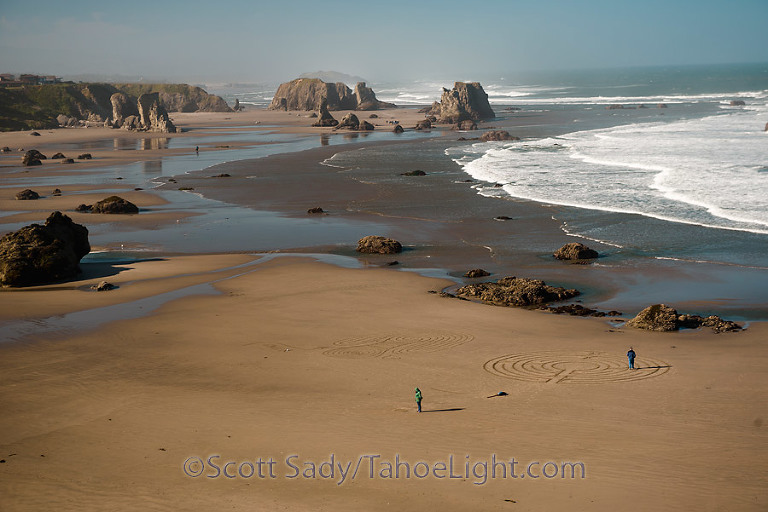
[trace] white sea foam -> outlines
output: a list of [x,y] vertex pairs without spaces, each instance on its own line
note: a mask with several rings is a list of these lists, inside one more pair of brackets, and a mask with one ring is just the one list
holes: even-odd
[[[660,219],[719,228],[768,234],[768,173],[760,171],[768,165],[768,134],[762,131],[768,114],[768,105],[764,101],[704,118],[661,123],[640,123],[605,129],[576,132],[555,138],[507,143],[482,143],[450,149],[446,152],[473,178],[487,182],[503,184],[502,190],[512,196],[547,203],[581,207],[599,210],[639,214]],[[476,187],[482,195],[498,195],[499,188]]]

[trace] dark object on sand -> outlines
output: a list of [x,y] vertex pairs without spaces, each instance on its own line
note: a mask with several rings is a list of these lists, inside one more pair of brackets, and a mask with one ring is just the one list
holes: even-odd
[[76,212],[89,212],[93,209],[93,205],[80,204],[75,209]]
[[503,391],[501,391],[496,394],[488,396],[487,398],[491,398],[503,396],[508,396],[508,393]]
[[91,288],[92,290],[101,291],[107,291],[112,290],[118,288],[114,285],[106,281],[102,281],[96,285],[92,285]]
[[36,166],[42,164],[41,160],[47,159],[47,157],[38,151],[33,149],[26,152],[22,159],[22,165],[27,166]]
[[502,221],[513,220],[513,218],[508,216],[498,216],[493,218],[495,219],[493,220]]
[[400,174],[403,176],[426,176],[427,173],[421,170],[416,170],[412,171],[408,171]]
[[403,127],[399,124],[396,124],[393,129],[393,132],[399,134],[399,133],[403,133],[404,131]]
[[82,160],[88,160],[92,159],[92,155],[89,153],[85,153],[78,156],[77,159]]
[[321,214],[325,213],[323,209],[320,207],[312,207],[314,208],[309,208],[307,211],[308,214]]
[[135,214],[139,213],[138,207],[134,204],[118,196],[111,196],[95,203],[91,209],[92,213],[117,214]]
[[41,134],[39,132],[33,131],[29,133],[31,134],[29,135],[34,136],[41,136]]
[[60,189],[59,188],[55,188],[52,192],[52,195],[55,196],[61,196],[62,193]]
[[538,279],[511,277],[505,277],[495,283],[491,282],[465,285],[456,290],[456,295],[460,297],[475,298],[490,304],[502,306],[530,306],[565,300],[579,295],[579,290],[550,286]]
[[395,240],[381,236],[375,236],[371,235],[363,238],[358,241],[357,252],[375,254],[391,254],[403,252],[401,243]]
[[474,269],[467,271],[464,275],[464,277],[469,278],[477,278],[490,276],[491,274],[483,269]]
[[231,175],[227,173],[222,173],[217,175],[211,176],[213,178],[220,178],[231,177]]
[[70,158],[67,158],[61,161],[63,162],[61,163],[66,164],[75,164],[74,159]]
[[553,253],[553,255],[556,259],[563,260],[575,260],[594,259],[599,257],[597,252],[580,243],[574,242],[565,245]]
[[696,329],[702,327],[710,327],[715,333],[734,332],[742,330],[741,326],[732,321],[725,320],[715,315],[704,317],[697,315],[679,315],[675,309],[664,304],[655,304],[644,309],[635,317],[627,322],[625,326],[655,331],[669,332],[684,328]]
[[20,200],[36,200],[40,197],[38,193],[30,189],[26,189],[20,192],[15,195],[15,199]]
[[9,233],[0,238],[0,286],[29,286],[49,283],[76,276],[80,272],[79,263],[81,258],[90,252],[87,228],[72,221],[68,216],[56,211],[49,216],[44,225],[32,224],[15,232]]
[[63,153],[59,152],[57,152],[50,158],[53,159],[65,159],[66,157]]

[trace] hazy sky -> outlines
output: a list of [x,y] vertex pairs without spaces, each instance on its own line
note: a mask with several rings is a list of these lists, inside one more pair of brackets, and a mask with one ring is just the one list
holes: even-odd
[[768,61],[768,0],[539,0],[341,1],[332,0],[264,1],[255,0],[183,1],[0,0],[0,72],[70,75],[85,73],[139,75],[195,82],[256,81],[286,81],[306,71],[335,70],[378,81],[406,78],[497,76],[524,69],[589,68]]

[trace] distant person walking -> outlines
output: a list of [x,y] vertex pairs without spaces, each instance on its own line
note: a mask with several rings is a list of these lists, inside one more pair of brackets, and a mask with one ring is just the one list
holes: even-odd
[[197,154],[199,151],[199,146],[196,146],[195,150]]
[[631,346],[627,354],[629,366],[629,369],[635,369],[634,365],[634,361],[636,356],[636,354]]
[[422,412],[421,404],[422,400],[422,394],[419,388],[417,386],[415,389],[415,399],[417,406],[417,412],[420,413]]

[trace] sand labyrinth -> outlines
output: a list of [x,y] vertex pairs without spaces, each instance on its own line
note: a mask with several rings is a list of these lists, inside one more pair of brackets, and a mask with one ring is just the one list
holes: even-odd
[[494,375],[526,381],[555,384],[562,383],[598,383],[641,380],[662,375],[669,371],[670,365],[663,361],[639,356],[635,361],[635,370],[629,370],[627,358],[621,355],[590,351],[580,352],[541,352],[506,355],[490,360],[484,364],[484,369]]
[[395,358],[411,353],[428,353],[448,349],[472,341],[474,336],[467,334],[439,332],[430,332],[419,334],[389,335],[372,335],[350,338],[335,342],[334,347],[324,351],[323,355],[331,357],[355,359],[362,358]]

